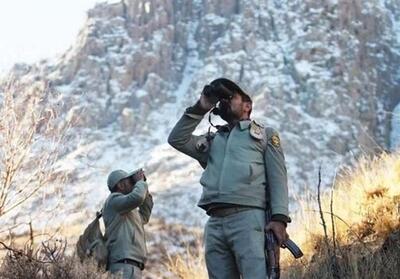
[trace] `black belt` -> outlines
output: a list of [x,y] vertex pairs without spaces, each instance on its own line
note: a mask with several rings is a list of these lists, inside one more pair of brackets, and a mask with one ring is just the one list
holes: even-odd
[[142,271],[145,267],[143,263],[130,259],[123,259],[116,262],[118,263],[129,264],[137,267],[141,269]]
[[213,208],[209,210],[205,213],[208,213],[206,214],[212,217],[224,217],[240,212],[247,210],[254,209],[251,207],[238,206],[236,207],[229,207]]

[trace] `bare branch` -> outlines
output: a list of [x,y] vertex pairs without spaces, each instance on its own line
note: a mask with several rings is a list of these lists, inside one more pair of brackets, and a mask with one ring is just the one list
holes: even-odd
[[324,238],[329,258],[331,259],[331,269],[333,278],[338,279],[340,278],[337,263],[337,259],[334,251],[332,254],[331,248],[329,242],[326,223],[324,217],[324,213],[322,209],[321,198],[320,192],[321,182],[321,166],[319,166],[319,170],[318,175],[319,178],[318,183],[318,203],[320,215],[321,220],[324,231]]
[[72,123],[61,118],[62,112],[58,110],[59,106],[53,106],[50,99],[54,97],[48,83],[38,83],[26,88],[12,79],[5,87],[4,97],[1,104],[0,113],[0,218],[6,214],[21,206],[32,198],[34,199],[41,193],[45,194],[43,190],[57,180],[61,183],[61,173],[56,170],[56,164],[68,131],[71,127]]
[[[333,207],[334,193],[335,179],[334,181],[331,188],[331,192],[330,207],[330,213],[332,230],[332,234],[333,248],[334,255],[336,255],[336,240],[335,223],[333,213]],[[336,174],[335,177],[336,179]]]
[[321,166],[319,166],[318,179],[318,184],[317,188],[318,192],[317,196],[319,209],[320,216],[324,232],[324,237],[325,243],[329,253],[330,255],[330,251],[327,230],[326,223],[324,218],[324,214],[322,208],[320,193],[321,183]]

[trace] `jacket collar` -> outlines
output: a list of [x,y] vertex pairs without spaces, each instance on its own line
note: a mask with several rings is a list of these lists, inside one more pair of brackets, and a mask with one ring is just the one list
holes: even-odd
[[[238,125],[240,130],[244,130],[249,128],[251,121],[252,120],[249,119],[240,121],[239,122],[238,124],[235,125]],[[230,130],[228,123],[227,125],[219,126],[218,131],[219,132],[229,132]]]
[[249,128],[251,121],[250,119],[246,120],[243,120],[239,122],[239,126],[241,130],[245,130],[245,129]]

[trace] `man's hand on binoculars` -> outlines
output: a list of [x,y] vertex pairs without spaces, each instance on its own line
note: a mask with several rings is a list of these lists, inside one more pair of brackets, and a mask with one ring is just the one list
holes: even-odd
[[206,110],[210,110],[215,106],[216,102],[214,103],[209,99],[211,98],[209,98],[202,93],[200,99],[200,105],[202,108],[202,109]]

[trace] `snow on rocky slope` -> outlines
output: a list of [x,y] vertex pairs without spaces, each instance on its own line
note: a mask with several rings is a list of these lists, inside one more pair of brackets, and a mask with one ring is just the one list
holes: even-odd
[[[64,214],[68,214],[71,222],[86,220],[101,204],[107,194],[106,177],[111,170],[118,168],[129,170],[143,166],[147,171],[151,189],[155,194],[155,215],[174,222],[197,226],[204,222],[205,214],[195,206],[201,191],[198,181],[201,170],[198,163],[172,149],[165,143],[169,132],[186,107],[194,103],[205,84],[218,77],[224,76],[235,80],[252,96],[255,103],[252,117],[280,131],[286,155],[292,195],[300,195],[305,188],[316,184],[318,166],[322,163],[324,183],[329,184],[337,166],[361,152],[375,152],[378,146],[386,149],[390,144],[391,112],[400,100],[400,2],[396,0],[364,1],[358,0],[290,1],[226,0],[221,1],[201,0],[126,0],[121,2],[99,4],[88,12],[88,18],[75,43],[66,53],[53,62],[42,61],[34,65],[16,65],[11,73],[28,86],[35,82],[47,81],[62,94],[66,118],[75,119],[78,124],[73,131],[76,135],[67,152],[60,160],[60,168],[74,170],[75,175],[65,190]],[[208,126],[205,120],[197,133],[205,132]]]

